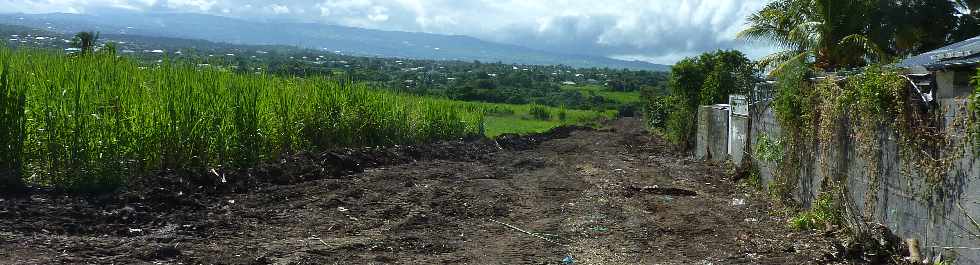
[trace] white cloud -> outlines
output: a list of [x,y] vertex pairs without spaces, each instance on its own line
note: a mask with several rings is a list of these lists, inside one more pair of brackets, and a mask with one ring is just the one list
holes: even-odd
[[217,3],[216,1],[200,0],[166,0],[166,7],[173,9],[189,9],[192,11],[201,11],[203,12],[210,11],[213,6]]
[[83,13],[107,7],[141,10],[165,9],[230,16],[249,19],[277,17],[376,29],[414,31],[464,35],[558,52],[579,53],[641,59],[670,64],[683,56],[710,50],[736,48],[760,50],[735,40],[735,34],[744,28],[744,18],[764,5],[769,0],[627,0],[607,1],[585,0],[354,0],[0,0],[0,10],[11,12],[74,12]]
[[389,17],[387,13],[388,11],[387,7],[381,6],[374,6],[371,8],[371,12],[367,16],[370,21],[377,22],[383,22],[388,21]]
[[290,14],[290,9],[288,6],[276,4],[273,4],[268,6],[268,10],[269,8],[273,13],[277,15],[286,14]]

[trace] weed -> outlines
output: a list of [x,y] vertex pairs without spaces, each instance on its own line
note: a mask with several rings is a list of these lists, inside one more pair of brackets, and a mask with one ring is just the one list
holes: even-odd
[[799,213],[789,221],[791,227],[798,230],[813,230],[826,228],[840,223],[839,213],[834,204],[833,198],[830,196],[819,196],[810,209]]

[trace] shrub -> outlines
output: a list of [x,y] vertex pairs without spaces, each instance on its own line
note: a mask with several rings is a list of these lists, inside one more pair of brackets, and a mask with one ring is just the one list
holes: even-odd
[[558,114],[558,119],[563,123],[567,121],[568,116],[567,111],[563,105],[562,107],[560,107]]
[[649,125],[653,128],[665,128],[673,98],[670,96],[656,96],[647,101],[645,112],[645,116]]
[[834,225],[840,224],[841,219],[838,211],[834,205],[834,202],[831,196],[824,195],[818,197],[811,208],[811,209],[800,213],[789,221],[792,228],[799,230],[812,230],[825,228]]
[[629,104],[625,104],[617,107],[617,116],[620,117],[632,117],[636,116],[637,112],[637,107],[633,105]]
[[696,117],[698,106],[722,103],[727,102],[728,95],[734,93],[741,93],[747,91],[754,78],[754,70],[749,59],[737,51],[718,51],[704,54],[697,57],[683,59],[672,67],[668,83],[670,97],[665,123],[668,139],[686,149],[692,148],[694,144],[694,136],[696,132]]
[[547,121],[551,119],[551,114],[547,108],[539,105],[532,105],[529,111],[529,113],[534,119]]

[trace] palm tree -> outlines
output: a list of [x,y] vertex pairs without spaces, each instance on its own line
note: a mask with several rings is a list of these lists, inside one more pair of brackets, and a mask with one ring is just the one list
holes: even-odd
[[873,42],[868,33],[873,16],[876,12],[875,1],[861,0],[778,0],[768,4],[761,10],[751,15],[748,19],[749,28],[739,33],[740,38],[751,40],[769,41],[785,49],[760,60],[762,66],[777,72],[784,66],[793,62],[803,62],[812,63],[815,67],[830,71],[846,68],[862,66],[869,62],[883,59],[887,56],[879,44]]
[[81,49],[81,54],[86,54],[91,53],[94,49],[95,44],[99,37],[99,32],[78,32],[75,36],[72,42],[73,47]]

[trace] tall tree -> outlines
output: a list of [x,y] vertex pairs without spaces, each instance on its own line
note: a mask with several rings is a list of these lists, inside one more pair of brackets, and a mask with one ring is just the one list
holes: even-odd
[[872,62],[904,57],[927,51],[980,34],[980,26],[974,16],[963,14],[966,9],[975,11],[980,4],[980,0],[897,0],[891,1],[869,0],[776,0],[748,18],[748,28],[738,34],[741,38],[771,42],[785,49],[763,59],[762,63],[767,67],[777,70],[791,61],[811,63],[818,68],[829,71],[862,66]]
[[81,53],[86,54],[90,53],[94,50],[95,44],[98,39],[100,34],[97,32],[86,32],[82,32],[76,33],[72,41],[72,45],[73,47],[81,49]]
[[[720,51],[705,53],[696,57],[685,58],[673,66],[667,84],[670,92],[669,109],[665,123],[669,139],[680,145],[683,149],[691,149],[694,144],[694,134],[696,130],[696,114],[699,105],[708,105],[722,103],[727,103],[729,94],[745,93],[753,82],[756,72],[751,62],[742,52],[734,51]],[[649,104],[661,104],[656,101]]]
[[765,67],[780,69],[786,62],[797,61],[812,62],[815,66],[823,69],[832,70],[863,65],[869,60],[879,60],[885,55],[878,44],[873,42],[868,32],[870,18],[876,11],[872,1],[862,0],[778,0],[768,4],[762,9],[748,18],[749,27],[738,34],[740,38],[755,40],[768,41],[786,49],[764,58],[761,62]]

